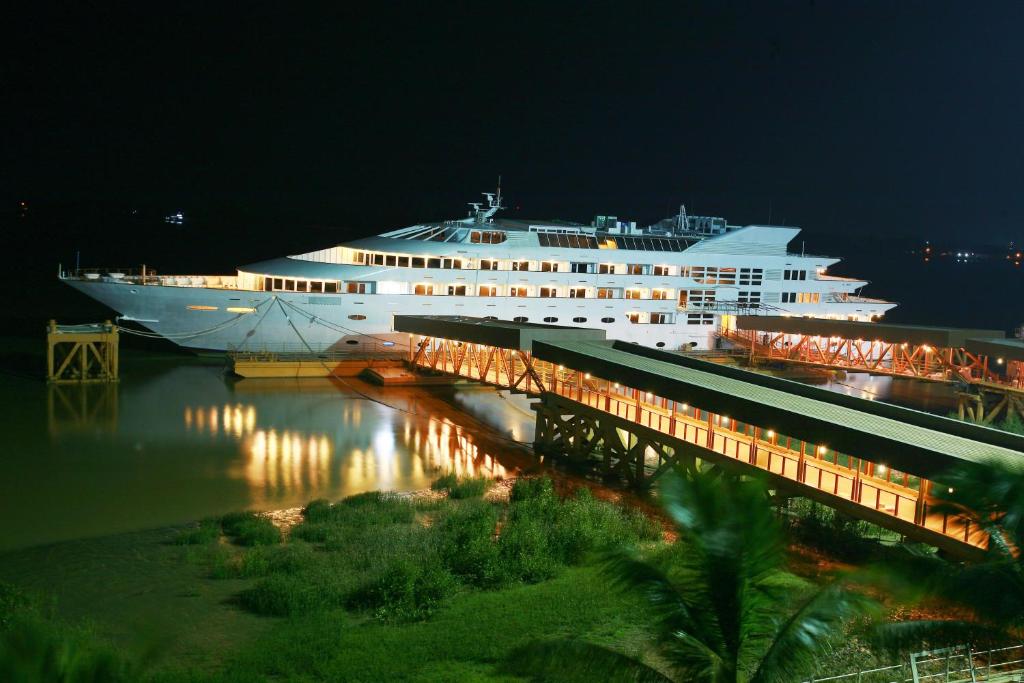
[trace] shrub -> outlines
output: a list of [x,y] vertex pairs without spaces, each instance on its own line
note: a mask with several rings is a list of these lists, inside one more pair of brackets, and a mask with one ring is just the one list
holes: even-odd
[[535,499],[546,499],[555,497],[553,483],[549,477],[530,477],[528,478],[519,478],[514,483],[510,495],[510,501],[513,503]]
[[244,608],[258,614],[273,616],[286,616],[303,614],[322,609],[342,606],[353,587],[353,577],[349,574],[325,563],[310,568],[306,571],[290,573],[273,573],[261,579],[251,588],[241,592],[238,597],[239,604]]
[[303,511],[305,521],[303,525],[321,525],[366,526],[385,524],[409,524],[415,519],[416,507],[410,500],[386,492],[368,492],[346,498],[332,505],[323,500],[312,501]]
[[454,592],[458,582],[444,567],[432,562],[424,563],[418,559],[400,558],[389,565],[376,577],[355,590],[348,601],[349,608],[362,609],[372,609],[378,618],[395,621],[407,621],[425,618],[446,598]]
[[250,578],[263,577],[273,573],[294,573],[315,565],[317,560],[311,547],[306,543],[295,542],[285,545],[258,545],[245,552],[226,552],[213,558],[212,578]]
[[430,530],[430,537],[442,564],[453,573],[469,583],[479,586],[491,585],[502,580],[498,560],[498,550],[494,537],[498,515],[494,506],[483,501],[474,500],[447,507],[441,511]]
[[219,520],[209,518],[200,521],[197,526],[193,526],[179,531],[172,539],[172,543],[176,545],[203,545],[217,541],[221,535],[221,525]]
[[221,518],[221,526],[225,534],[229,536],[236,544],[246,546],[268,545],[277,544],[282,540],[280,531],[269,518],[250,512],[242,512],[240,513],[231,513]]
[[83,633],[76,633],[65,627],[25,615],[17,615],[0,634],[0,681],[91,681],[115,683],[140,680],[140,672],[129,662],[112,649]]
[[521,514],[503,529],[499,544],[499,551],[503,576],[509,580],[517,580],[531,583],[545,580],[556,576],[562,563],[551,542],[550,529],[544,516],[535,514]]
[[490,486],[490,480],[485,477],[458,478],[455,474],[449,473],[434,481],[431,485],[431,489],[437,491],[447,491],[449,498],[457,500],[482,497]]
[[458,478],[456,474],[452,472],[450,472],[443,475],[432,482],[430,488],[435,491],[448,491],[458,483]]

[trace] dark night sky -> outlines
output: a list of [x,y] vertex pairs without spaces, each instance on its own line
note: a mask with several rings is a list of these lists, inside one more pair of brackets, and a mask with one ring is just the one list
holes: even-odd
[[[684,199],[692,212],[727,216],[734,223],[783,220],[825,233],[948,238],[958,233],[991,234],[993,243],[1023,236],[1024,195],[1019,191],[1024,163],[1023,3],[856,2],[604,4],[463,3],[457,4],[337,3],[335,12],[311,15],[279,2],[276,9],[238,10],[242,5],[215,2],[184,10],[175,3],[140,3],[115,9],[86,2],[62,8],[27,3],[6,21],[2,70],[4,143],[0,148],[0,196],[7,207],[24,198],[36,204],[95,201],[222,215],[263,215],[262,228],[281,242],[281,226],[332,225],[339,238],[375,232],[426,219],[456,216],[502,173],[507,195],[524,216],[584,219],[606,212],[645,221],[658,219]],[[323,234],[295,239],[295,249],[324,245]]]

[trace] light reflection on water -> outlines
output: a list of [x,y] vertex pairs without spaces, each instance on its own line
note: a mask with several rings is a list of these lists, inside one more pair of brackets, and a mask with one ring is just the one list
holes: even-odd
[[219,367],[178,360],[153,370],[124,363],[120,386],[49,386],[20,379],[0,387],[0,406],[12,419],[8,446],[0,462],[0,549],[177,523],[238,509],[272,509],[299,506],[315,498],[335,499],[368,490],[411,490],[425,488],[440,472],[453,471],[462,475],[506,476],[525,461],[515,448],[457,409],[462,406],[487,405],[486,414],[477,417],[518,435],[528,430],[525,415],[489,390],[473,390],[456,405],[429,390],[357,387],[399,410],[363,398],[339,384],[326,380],[225,380]]

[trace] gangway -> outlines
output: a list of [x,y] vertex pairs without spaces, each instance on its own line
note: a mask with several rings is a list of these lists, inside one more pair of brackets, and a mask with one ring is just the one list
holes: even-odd
[[935,511],[934,478],[956,464],[983,467],[997,462],[1019,467],[1024,449],[1024,437],[780,379],[628,343],[605,340],[603,331],[448,316],[395,316],[395,330],[411,334],[409,363],[418,368],[451,374],[536,396],[536,452],[588,465],[637,487],[647,487],[669,468],[709,462],[743,473],[759,472],[776,486],[961,556],[978,557],[987,545],[987,535],[966,517]]
[[742,315],[735,318],[735,327],[721,329],[718,337],[742,348],[752,363],[779,362],[937,382],[954,383],[964,388],[958,395],[959,418],[987,424],[1016,414],[1024,419],[1024,340],[1008,339],[998,330],[949,328],[783,316],[758,316]]

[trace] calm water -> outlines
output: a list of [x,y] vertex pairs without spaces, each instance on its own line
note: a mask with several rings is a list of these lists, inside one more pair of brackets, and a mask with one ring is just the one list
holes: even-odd
[[[121,383],[113,387],[49,387],[37,380],[6,377],[0,384],[0,415],[5,415],[5,447],[0,458],[0,550],[171,524],[243,508],[274,509],[298,506],[316,497],[336,498],[372,489],[412,490],[425,487],[442,470],[499,475],[529,462],[515,445],[497,435],[498,429],[521,441],[532,441],[533,415],[487,388],[454,394],[440,390],[357,388],[398,409],[366,399],[343,385],[329,381],[227,380],[219,366],[179,357],[140,357],[125,353]],[[1005,262],[956,263],[943,259],[930,263],[886,251],[853,253],[835,271],[873,280],[865,293],[902,302],[888,317],[893,322],[1007,329],[1024,322],[1018,294],[1024,290],[1024,271]],[[947,386],[852,374],[828,385],[831,389],[874,400],[882,400],[944,414],[955,407],[955,397]],[[45,308],[83,303],[64,289],[52,289]]]
[[[348,386],[328,380],[230,380],[219,365],[175,358],[124,360],[120,385],[51,387],[35,380],[6,378],[0,385],[0,404],[8,420],[0,485],[0,550],[176,523],[239,509],[277,509],[298,506],[318,497],[333,499],[368,490],[411,490],[424,488],[442,471],[499,476],[526,463],[520,448],[487,425],[498,425],[512,440],[532,440],[533,415],[490,389],[448,390],[377,388],[355,382]],[[367,400],[350,386],[389,405]]]

